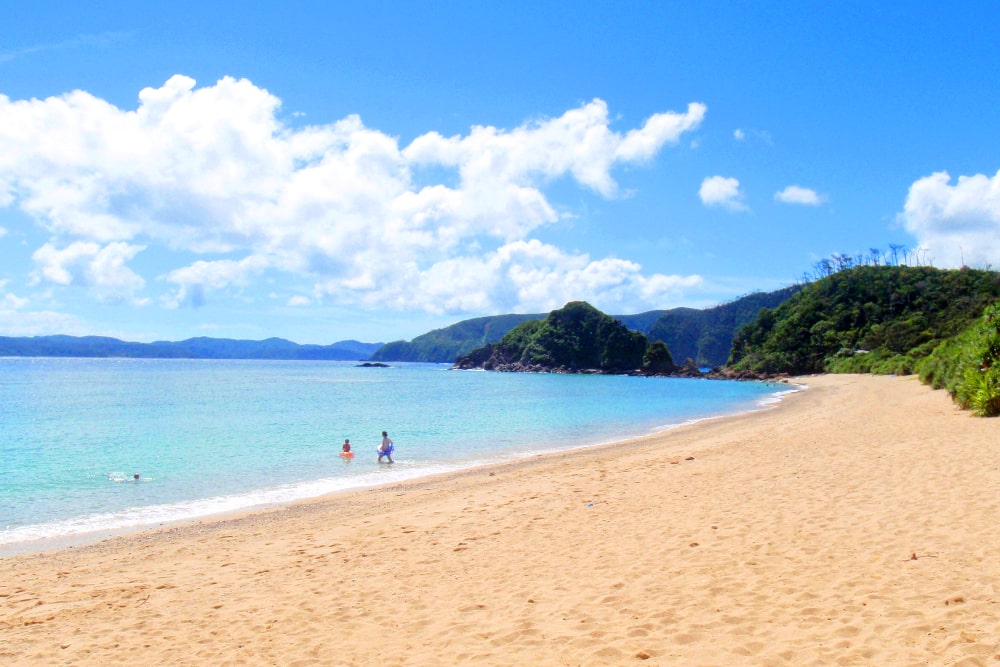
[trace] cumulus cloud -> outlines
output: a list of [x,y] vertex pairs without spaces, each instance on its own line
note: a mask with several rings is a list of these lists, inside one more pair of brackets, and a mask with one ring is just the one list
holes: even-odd
[[[403,308],[408,300],[416,300],[416,307],[438,314],[485,310],[498,302],[517,312],[551,311],[584,294],[590,295],[594,306],[612,312],[625,312],[642,309],[671,295],[702,284],[702,277],[658,274],[644,275],[640,264],[615,258],[591,259],[588,255],[567,253],[554,246],[533,239],[508,243],[485,255],[461,257],[440,261],[424,272],[410,266],[398,269],[416,284],[416,289],[402,289],[399,284],[387,282],[369,292],[370,305],[384,304],[394,308]],[[339,281],[331,281],[317,288],[318,296],[336,294],[345,288]]]
[[784,203],[811,206],[818,206],[826,201],[826,197],[817,193],[816,191],[796,185],[790,185],[773,195],[775,200]]
[[[447,137],[431,131],[400,148],[397,139],[367,126],[355,115],[324,125],[292,126],[280,119],[280,99],[247,80],[227,77],[200,89],[190,77],[175,75],[160,87],[142,89],[136,110],[121,109],[82,90],[42,100],[11,100],[0,95],[0,206],[18,207],[51,234],[51,240],[36,252],[36,279],[64,286],[85,284],[107,299],[134,295],[148,283],[126,264],[145,246],[204,257],[159,276],[172,290],[160,300],[166,307],[201,304],[209,293],[244,286],[275,272],[313,279],[316,294],[341,303],[372,303],[387,297],[400,307],[494,309],[513,305],[494,299],[518,294],[517,290],[485,293],[478,283],[454,276],[457,267],[488,266],[508,244],[530,241],[536,230],[561,218],[543,188],[554,179],[568,178],[608,199],[621,194],[612,170],[652,160],[658,152],[700,126],[707,107],[694,102],[681,112],[655,113],[636,128],[621,132],[613,129],[607,105],[598,98],[553,118],[537,119],[512,129],[476,126],[467,135]],[[616,273],[620,284],[591,283],[594,293],[575,292],[573,298],[592,298],[629,290],[628,298],[655,297],[668,283],[635,270]],[[546,268],[556,282],[569,280],[567,257],[561,256]],[[432,301],[418,292],[429,287],[438,298]]]
[[63,286],[77,284],[90,288],[101,301],[118,301],[132,299],[133,295],[145,286],[144,279],[124,265],[145,247],[117,241],[101,247],[98,243],[77,241],[60,250],[48,242],[35,251],[32,257],[38,267],[33,276],[35,283],[45,280]]
[[176,308],[182,305],[200,306],[204,304],[206,291],[222,289],[232,285],[241,286],[248,284],[252,278],[260,274],[268,268],[268,260],[257,256],[250,256],[241,260],[198,261],[189,266],[174,270],[167,274],[166,280],[178,286],[174,292],[162,300],[168,308]]
[[1000,265],[1000,172],[991,177],[983,174],[959,177],[956,183],[952,184],[950,175],[944,171],[916,180],[910,187],[904,208],[898,217],[905,229],[915,236],[920,247],[926,249],[935,265],[944,267]]
[[746,136],[743,130],[739,128],[736,128],[733,133],[734,139],[738,141],[745,141]]
[[721,207],[734,212],[747,211],[748,207],[743,203],[744,196],[739,187],[739,180],[735,178],[716,175],[704,179],[699,190],[699,196],[704,205],[712,207]]

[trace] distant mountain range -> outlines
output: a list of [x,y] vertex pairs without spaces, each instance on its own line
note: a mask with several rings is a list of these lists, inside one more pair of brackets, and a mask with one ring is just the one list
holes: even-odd
[[0,356],[57,357],[187,358],[206,359],[336,360],[368,360],[377,349],[382,347],[383,343],[364,343],[352,340],[338,342],[330,345],[300,345],[278,337],[255,341],[199,337],[177,342],[160,341],[149,343],[128,342],[113,338],[92,336],[82,337],[56,335],[33,337],[0,337]]
[[443,363],[452,363],[458,357],[489,343],[496,343],[509,331],[524,321],[543,319],[548,314],[535,314],[521,315],[510,314],[504,315],[481,317],[462,321],[441,329],[434,330],[416,337],[411,341],[396,341],[388,343],[371,355],[373,361],[405,361]]
[[[729,303],[702,310],[687,308],[650,311],[633,315],[617,315],[612,317],[630,329],[642,333],[652,342],[661,341],[666,344],[674,360],[681,365],[689,358],[698,366],[716,367],[726,363],[734,336],[740,327],[753,322],[762,308],[775,308],[802,288],[800,284],[767,293],[758,292],[747,295]],[[419,336],[410,341],[390,342],[373,354],[372,359],[384,362],[409,361],[452,363],[459,357],[490,343],[497,343],[513,328],[525,321],[545,319],[548,314],[514,315],[509,314],[466,320]]]
[[842,268],[814,282],[767,293],[753,293],[726,304],[702,310],[684,308],[610,317],[579,301],[546,315],[505,315],[469,319],[407,341],[366,343],[350,340],[327,345],[301,345],[279,338],[256,341],[204,338],[173,342],[134,343],[107,337],[44,336],[0,339],[0,357],[101,357],[309,360],[402,361],[455,363],[459,356],[470,356],[465,366],[496,369],[621,372],[639,368],[642,373],[658,374],[709,366],[715,375],[750,378],[821,372],[920,374],[922,381],[947,390],[962,406],[986,417],[1000,414],[1000,272],[970,269],[951,270],[878,264]]
[[[160,341],[149,343],[130,342],[99,336],[76,337],[63,335],[12,338],[0,336],[0,356],[242,359],[395,361],[452,363],[459,357],[490,343],[497,343],[512,329],[523,322],[544,319],[549,314],[508,314],[469,319],[421,335],[410,341],[396,341],[388,343],[365,343],[349,340],[326,345],[302,345],[280,338],[257,341],[199,337],[177,342]],[[753,321],[762,308],[775,308],[802,287],[794,286],[768,293],[753,293],[726,304],[702,310],[687,308],[648,311],[640,314],[612,316],[629,329],[644,334],[650,342],[661,341],[666,344],[674,360],[680,365],[689,359],[699,366],[717,367],[726,363],[734,336],[739,328]]]

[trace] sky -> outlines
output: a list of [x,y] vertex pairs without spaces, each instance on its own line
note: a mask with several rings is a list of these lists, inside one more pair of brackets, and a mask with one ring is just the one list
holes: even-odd
[[704,308],[797,283],[826,257],[898,250],[911,262],[944,267],[1000,267],[1000,3],[988,2],[436,2],[38,2],[7,5],[0,27],[0,336],[102,335],[143,342],[203,336],[257,340],[275,336],[301,343],[401,341],[468,318],[507,313],[544,313],[578,299],[616,316],[679,307]]

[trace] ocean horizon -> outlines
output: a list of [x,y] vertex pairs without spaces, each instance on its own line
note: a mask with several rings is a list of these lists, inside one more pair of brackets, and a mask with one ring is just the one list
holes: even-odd
[[[0,481],[0,556],[93,541],[105,535],[149,528],[236,511],[273,506],[345,490],[365,488],[488,464],[633,438],[703,419],[760,409],[796,389],[786,384],[671,378],[452,371],[447,364],[396,363],[387,368],[359,367],[357,362],[86,358],[0,358]],[[377,464],[376,449],[384,429],[395,443],[394,464]],[[347,462],[339,456],[345,437],[350,439],[355,456]]]

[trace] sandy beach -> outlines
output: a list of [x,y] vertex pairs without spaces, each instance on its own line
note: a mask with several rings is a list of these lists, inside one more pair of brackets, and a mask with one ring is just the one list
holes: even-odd
[[1000,665],[1000,422],[972,417],[912,377],[818,376],[798,379],[810,388],[788,397],[775,409],[694,424],[638,440],[331,497],[278,509],[112,538],[93,545],[0,559],[0,664],[141,665]]

